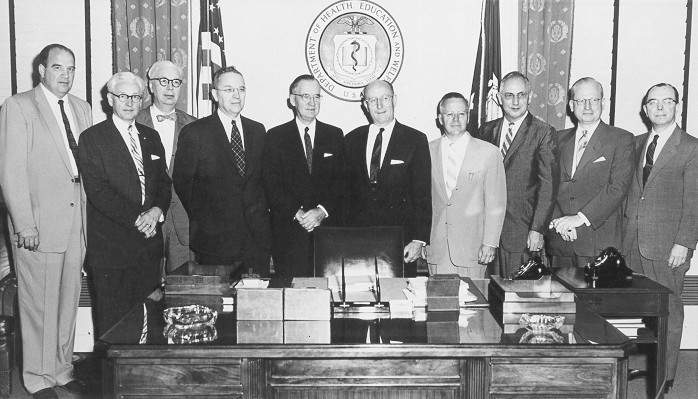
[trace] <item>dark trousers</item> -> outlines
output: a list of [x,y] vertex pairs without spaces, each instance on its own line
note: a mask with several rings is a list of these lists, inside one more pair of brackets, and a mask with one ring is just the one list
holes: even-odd
[[95,296],[94,298],[95,306],[93,310],[93,318],[95,322],[96,337],[103,335],[137,305],[148,297],[160,284],[160,264],[159,259],[142,258],[140,266],[122,269],[91,267],[90,272]]
[[551,256],[552,267],[559,267],[563,268],[576,267],[581,268],[585,267],[588,263],[593,265],[595,261],[595,257],[580,256],[576,254],[572,256],[561,256],[555,255]]
[[263,279],[270,276],[270,256],[269,249],[261,245],[252,237],[251,233],[248,229],[240,253],[230,256],[206,253],[194,250],[197,263],[201,265],[231,265],[241,261],[245,274],[250,268],[255,273],[260,275]]

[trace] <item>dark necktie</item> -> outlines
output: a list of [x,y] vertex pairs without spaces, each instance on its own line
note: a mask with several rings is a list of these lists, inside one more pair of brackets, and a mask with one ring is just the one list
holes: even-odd
[[236,124],[236,120],[232,120],[231,141],[231,147],[234,154],[238,171],[241,177],[245,178],[245,154],[242,143],[241,135]]
[[167,115],[156,115],[158,122],[161,122],[165,120],[170,120],[174,122],[176,122],[176,115],[174,112]]
[[372,153],[370,165],[370,170],[369,179],[371,183],[377,183],[377,175],[380,168],[380,164],[382,145],[382,134],[385,129],[381,127],[376,137]]
[[312,173],[312,157],[313,151],[312,142],[309,133],[309,127],[305,127],[304,142],[305,146],[305,150],[306,160],[309,172]]
[[655,135],[652,142],[650,144],[647,149],[645,165],[643,169],[643,188],[653,168],[654,154],[659,136]]
[[70,123],[64,108],[64,100],[57,100],[60,107],[61,114],[65,128],[66,134],[70,149],[74,158],[74,159],[77,164],[78,156],[78,145],[73,135],[70,125]]

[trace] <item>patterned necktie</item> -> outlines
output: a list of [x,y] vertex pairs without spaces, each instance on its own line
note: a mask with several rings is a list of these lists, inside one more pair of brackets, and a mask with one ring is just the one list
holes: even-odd
[[505,156],[513,140],[514,134],[512,129],[514,124],[513,122],[510,122],[508,127],[508,131],[502,144],[501,152],[503,157]]
[[231,147],[235,157],[237,169],[241,177],[245,178],[245,154],[242,143],[241,135],[236,124],[236,120],[232,120],[231,141]]
[[145,197],[145,179],[143,161],[141,153],[136,143],[137,138],[135,136],[134,132],[133,125],[128,125],[128,133],[131,141],[130,150],[133,159],[136,167],[140,182],[141,188],[142,200],[143,204]]
[[650,144],[647,149],[646,156],[645,166],[643,168],[643,188],[652,170],[654,161],[654,154],[659,136],[655,135],[652,142]]
[[58,100],[58,105],[59,103],[62,119],[64,124],[69,147],[71,151],[75,161],[77,164],[78,156],[78,145],[73,135],[69,120],[65,111],[64,106],[64,100]]
[[384,128],[380,128],[375,140],[371,158],[369,180],[372,184],[377,182],[377,175],[380,168],[380,163],[382,147],[382,134],[385,130]]
[[312,173],[312,161],[313,151],[312,142],[309,133],[309,127],[306,126],[305,129],[304,139],[305,149],[306,160],[309,172]]
[[447,166],[445,176],[445,182],[447,194],[450,199],[452,192],[456,185],[459,173],[457,162],[456,152],[455,147],[455,143],[449,143],[447,161]]
[[576,153],[576,162],[574,168],[575,173],[576,171],[577,166],[578,166],[586,147],[588,143],[588,139],[587,135],[588,131],[584,130],[578,142]]
[[161,122],[165,120],[170,120],[174,122],[176,122],[176,115],[174,112],[167,115],[156,115],[158,122]]

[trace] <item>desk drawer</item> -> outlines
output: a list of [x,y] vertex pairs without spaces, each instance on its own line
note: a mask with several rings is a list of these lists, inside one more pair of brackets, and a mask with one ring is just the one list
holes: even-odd
[[592,309],[603,316],[620,316],[629,317],[634,316],[668,314],[668,304],[662,301],[661,295],[657,294],[637,293],[632,293],[624,294],[622,297],[617,294],[612,293],[594,292],[586,291],[577,293],[578,298]]

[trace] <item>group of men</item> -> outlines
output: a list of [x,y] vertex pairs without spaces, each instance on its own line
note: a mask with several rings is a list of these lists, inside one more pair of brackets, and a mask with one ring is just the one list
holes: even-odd
[[[93,127],[90,106],[70,93],[76,68],[72,50],[54,43],[40,52],[38,71],[42,83],[30,91],[9,97],[0,111],[0,184],[7,204],[18,285],[24,357],[23,377],[26,389],[36,398],[56,398],[55,386],[82,393],[87,387],[72,374],[73,339],[83,263],[94,288],[96,334],[103,335],[139,301],[156,292],[163,276],[191,259],[203,264],[232,264],[265,277],[270,274],[270,256],[277,276],[313,276],[313,230],[320,225],[403,227],[405,263],[425,257],[431,274],[451,273],[478,278],[494,273],[508,278],[533,254],[549,253],[554,266],[583,267],[607,246],[621,247],[632,268],[671,288],[668,378],[673,381],[684,313],[680,295],[698,235],[698,141],[676,125],[678,92],[668,84],[653,85],[643,99],[643,110],[652,125],[651,132],[638,136],[600,121],[604,102],[602,86],[592,78],[583,78],[572,85],[569,102],[577,127],[559,132],[527,111],[533,94],[527,78],[517,71],[503,76],[497,96],[505,116],[482,126],[478,132],[467,132],[470,102],[460,93],[448,93],[439,101],[437,119],[443,135],[429,144],[426,135],[395,120],[397,97],[390,82],[377,80],[364,87],[362,104],[371,122],[344,135],[341,129],[317,120],[323,98],[320,85],[311,75],[301,75],[290,84],[288,102],[295,118],[266,132],[264,125],[242,116],[246,95],[245,78],[235,67],[224,67],[214,74],[211,94],[218,107],[213,114],[198,120],[176,108],[183,77],[182,70],[170,61],[157,61],[148,71],[148,82],[129,72],[118,72],[107,81],[107,100],[113,111],[111,117]],[[151,94],[152,105],[141,110],[146,87]]]

